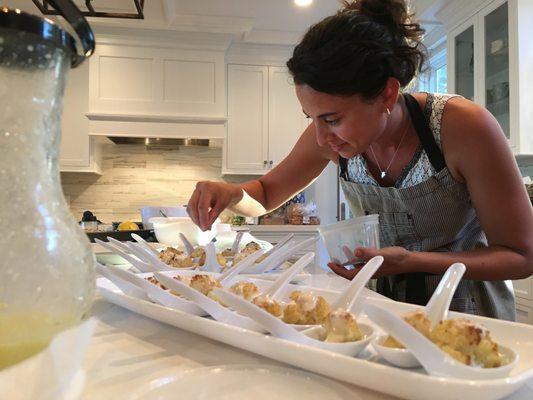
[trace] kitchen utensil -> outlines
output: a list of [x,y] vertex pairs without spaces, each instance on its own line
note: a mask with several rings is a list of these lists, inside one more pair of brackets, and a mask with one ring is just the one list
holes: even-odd
[[159,281],[171,290],[189,299],[208,313],[215,319],[218,321],[250,330],[258,332],[264,332],[263,328],[251,319],[238,314],[223,306],[213,299],[190,287],[185,283],[171,278],[161,273],[156,273],[153,274]]
[[392,335],[408,349],[409,349],[424,368],[429,374],[444,377],[452,377],[460,379],[471,379],[473,380],[494,379],[507,377],[518,361],[518,354],[509,348],[504,346],[499,346],[500,351],[511,361],[508,364],[497,368],[481,368],[468,366],[456,361],[450,356],[433,343],[421,333],[397,315],[377,305],[366,303],[364,310],[369,318]]
[[360,329],[364,332],[364,338],[358,341],[342,343],[330,343],[318,339],[323,333],[323,327],[317,327],[305,330],[301,332],[261,308],[239,296],[217,288],[213,290],[215,296],[236,311],[254,321],[260,326],[274,335],[280,338],[338,353],[351,356],[355,356],[361,352],[367,346],[374,335],[374,330],[370,325],[364,324],[359,324]]
[[150,244],[140,236],[138,234],[132,233],[131,236],[134,240],[138,243],[149,252],[151,252],[153,255],[158,257],[159,256],[159,252],[150,246]]
[[125,294],[145,300],[153,301],[168,307],[194,315],[202,316],[206,315],[205,311],[192,302],[183,298],[181,298],[163,289],[159,286],[150,282],[143,278],[126,270],[113,266],[104,266],[98,263],[97,267],[97,271],[117,285]]
[[180,232],[179,235],[180,239],[182,242],[185,248],[187,253],[189,256],[193,253],[194,249],[194,247],[183,233]]
[[[432,329],[443,320],[447,318],[449,306],[459,283],[466,270],[465,264],[459,263],[454,263],[446,271],[429,301],[426,306],[424,312],[430,321]],[[391,363],[400,367],[412,368],[421,365],[410,350],[403,348],[393,348],[382,345],[388,336],[380,336],[374,340],[373,346],[378,353],[386,360]]]
[[270,254],[271,255],[253,266],[245,273],[256,274],[260,274],[268,272],[276,268],[291,257],[298,253],[298,252],[311,246],[318,240],[318,237],[311,237],[297,244],[293,241],[289,241],[275,251]]

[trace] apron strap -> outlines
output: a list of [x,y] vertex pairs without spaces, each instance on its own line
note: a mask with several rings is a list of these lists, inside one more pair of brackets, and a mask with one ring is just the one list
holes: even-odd
[[403,94],[408,111],[413,122],[414,126],[423,148],[427,155],[429,160],[437,173],[444,169],[446,166],[445,160],[443,155],[435,140],[428,123],[420,106],[416,99],[410,93],[405,93]]
[[344,178],[342,179],[348,180],[348,175],[347,171],[348,167],[348,159],[345,158],[339,155],[339,166],[340,172],[339,177]]

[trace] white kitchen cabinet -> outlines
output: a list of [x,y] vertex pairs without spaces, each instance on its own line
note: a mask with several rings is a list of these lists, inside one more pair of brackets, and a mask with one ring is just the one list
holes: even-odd
[[528,324],[533,324],[533,302],[522,301],[518,300],[516,305],[517,321],[518,322]]
[[530,278],[519,280],[513,281],[513,284],[515,295],[518,298],[533,301],[533,277],[528,277]]
[[224,152],[223,173],[230,174],[264,174],[286,157],[307,125],[307,122],[295,93],[291,78],[286,68],[278,66],[269,66],[228,64],[228,112],[227,135]]
[[461,1],[454,0],[447,3],[436,15],[447,26],[448,82],[448,92],[459,94],[486,107],[497,119],[505,134],[514,153],[519,154],[533,154],[533,137],[530,133],[533,128],[533,120],[531,116],[532,93],[533,77],[531,73],[531,66],[533,62],[533,43],[530,39],[533,29],[526,15],[533,15],[533,2],[517,0],[500,0],[488,1],[474,0],[466,5]]
[[533,324],[533,277],[528,277],[530,278],[519,280],[513,281],[513,286],[516,300],[517,320],[519,322]]
[[227,46],[197,42],[197,46],[192,46],[183,39],[162,38],[154,32],[141,35],[132,28],[130,37],[111,34],[98,36],[96,51],[89,61],[89,103],[87,115],[89,119],[89,135],[96,136],[204,139],[224,138],[226,131],[226,83],[224,73],[224,51]]
[[88,133],[89,129],[89,122],[85,114],[87,113],[89,100],[89,62],[87,61],[76,68],[71,70],[68,75],[64,98],[64,109],[62,119],[61,144],[60,147],[60,170],[63,172],[83,172],[100,173],[100,162],[101,164],[100,148],[95,139],[89,137]]

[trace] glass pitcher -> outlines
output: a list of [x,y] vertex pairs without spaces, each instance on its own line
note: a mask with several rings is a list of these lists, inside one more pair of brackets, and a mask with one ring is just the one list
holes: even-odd
[[56,333],[79,322],[89,310],[94,294],[94,258],[87,238],[75,222],[65,201],[62,191],[58,166],[58,150],[60,138],[60,125],[66,77],[70,67],[80,64],[94,50],[94,37],[87,22],[70,0],[54,0],[48,2],[62,13],[75,30],[84,49],[84,55],[77,55],[74,38],[51,21],[20,11],[0,7],[0,369],[17,362],[43,349]]

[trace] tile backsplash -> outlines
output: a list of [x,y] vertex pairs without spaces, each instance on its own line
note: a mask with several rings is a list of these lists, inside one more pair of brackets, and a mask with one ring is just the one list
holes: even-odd
[[148,147],[140,145],[123,145],[110,144],[104,145],[103,154],[102,176],[82,173],[61,173],[62,186],[67,201],[76,220],[80,220],[84,210],[91,210],[101,222],[107,222],[129,220],[140,221],[140,207],[150,205],[164,205],[169,206],[187,204],[198,180],[210,180],[232,182],[242,182],[253,178],[249,176],[233,176],[225,177],[221,175],[222,147],[182,146],[168,146]]

